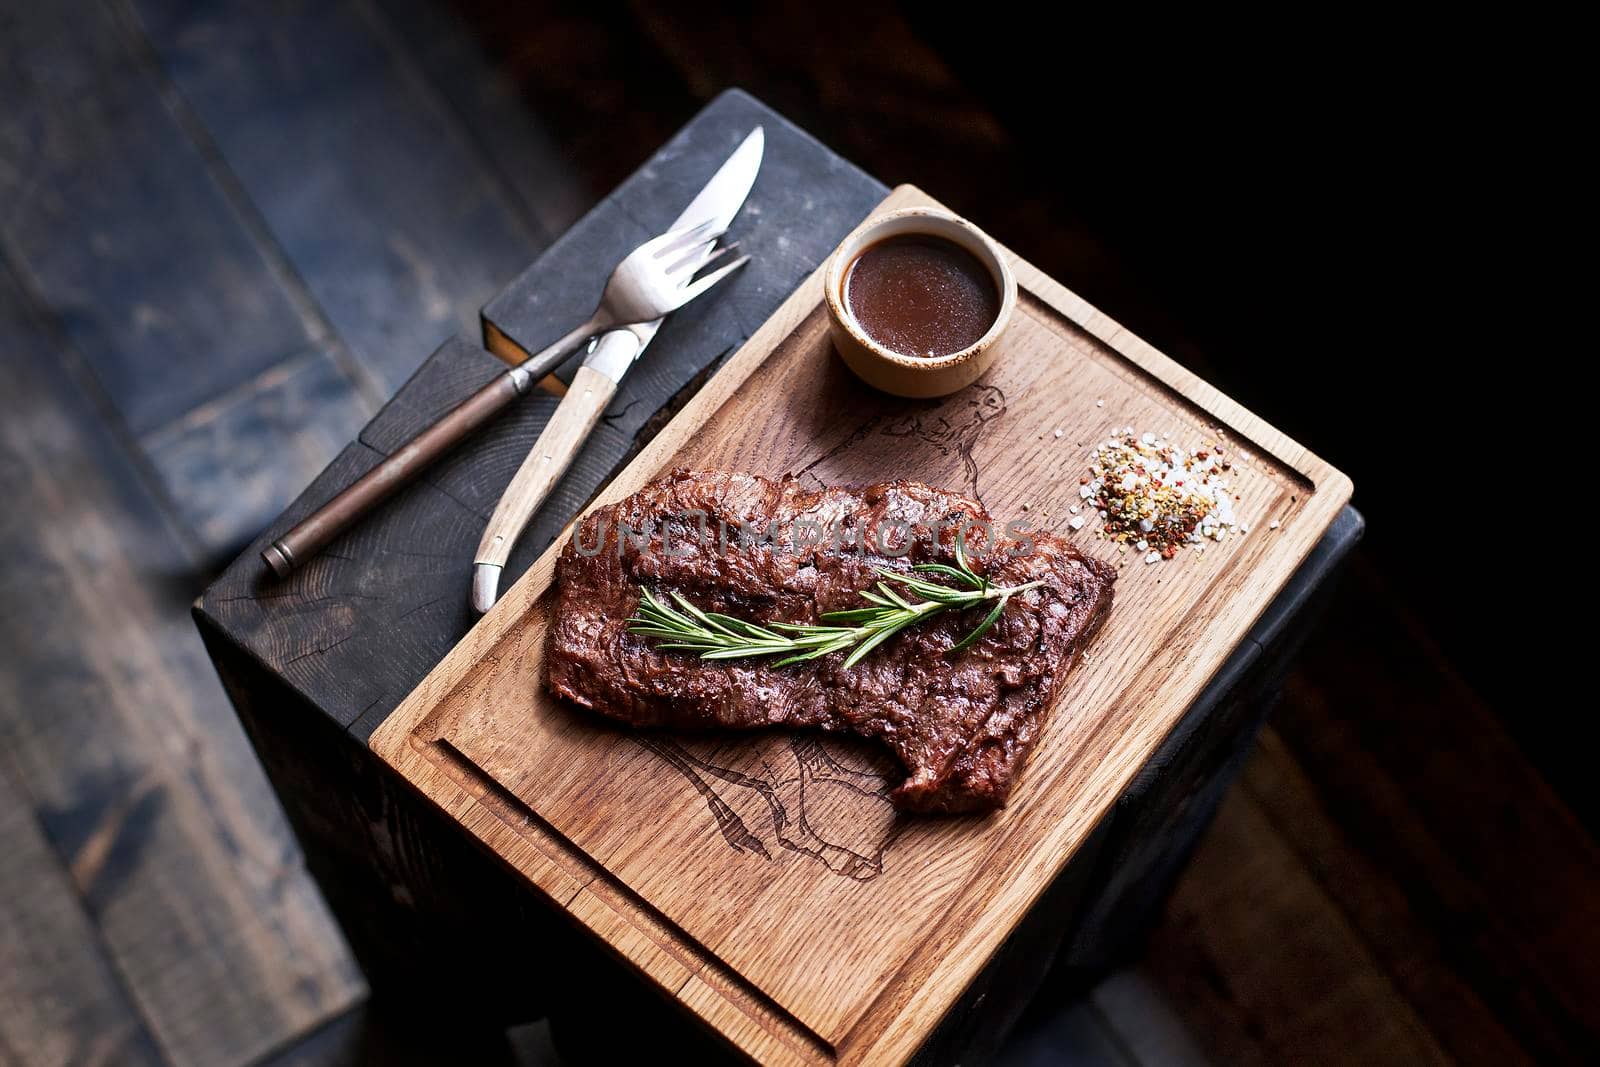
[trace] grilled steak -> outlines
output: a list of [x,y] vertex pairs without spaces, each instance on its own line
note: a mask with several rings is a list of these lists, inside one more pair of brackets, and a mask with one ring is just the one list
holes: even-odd
[[953,563],[956,537],[963,523],[991,523],[980,503],[911,481],[813,490],[788,477],[776,481],[743,473],[677,471],[619,503],[597,509],[586,517],[558,560],[559,591],[546,662],[548,688],[583,707],[641,727],[706,728],[809,727],[881,739],[899,757],[910,775],[890,796],[901,809],[922,812],[978,811],[1003,806],[1066,673],[1105,619],[1112,601],[1113,568],[1084,556],[1063,540],[1042,533],[985,546],[976,526],[967,533],[971,566],[995,584],[1016,585],[1043,578],[1045,584],[1012,597],[996,624],[967,650],[945,654],[984,618],[989,606],[943,611],[893,636],[846,670],[843,652],[780,668],[769,658],[703,661],[691,653],[657,651],[655,639],[626,632],[644,586],[662,595],[676,591],[700,608],[758,622],[815,622],[821,613],[864,607],[860,595],[879,579],[873,567],[905,570],[918,561]]

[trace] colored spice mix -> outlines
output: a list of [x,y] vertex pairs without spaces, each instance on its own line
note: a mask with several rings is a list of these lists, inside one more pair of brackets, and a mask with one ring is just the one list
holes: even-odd
[[1249,528],[1236,525],[1227,472],[1232,468],[1220,440],[1191,453],[1152,432],[1136,436],[1130,425],[1120,435],[1098,445],[1090,454],[1090,472],[1080,480],[1080,497],[1097,510],[1103,522],[1101,536],[1136,548],[1148,564],[1173,557],[1181,546],[1194,544],[1201,552],[1206,539],[1221,542],[1232,528],[1247,533]]

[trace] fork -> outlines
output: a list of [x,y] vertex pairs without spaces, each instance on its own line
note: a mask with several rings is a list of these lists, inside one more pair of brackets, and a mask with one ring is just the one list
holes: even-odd
[[279,577],[284,577],[468,435],[557,368],[572,350],[591,337],[617,328],[651,322],[694,300],[749,260],[745,255],[702,277],[689,281],[699,270],[738,248],[736,242],[707,255],[706,251],[726,232],[709,221],[669,231],[640,245],[619,263],[608,279],[597,308],[587,320],[532,357],[496,377],[263,550],[262,558]]
[[725,233],[711,220],[665,233],[639,246],[615,268],[606,285],[598,306],[589,319],[524,363],[536,380],[557,367],[563,357],[584,341],[615,328],[652,321],[692,301],[746,261],[745,256],[685,286],[685,278],[739,247],[737,241],[705,257],[705,249]]

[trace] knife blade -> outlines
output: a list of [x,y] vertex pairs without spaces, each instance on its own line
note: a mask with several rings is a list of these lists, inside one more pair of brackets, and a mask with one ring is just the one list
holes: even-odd
[[[509,521],[494,536],[487,533],[475,560],[472,593],[473,609],[485,613],[498,598],[499,577],[512,543],[560,478],[622,379],[659,331],[665,317],[607,332],[598,339],[586,357],[570,389],[499,502],[491,526],[511,507]],[[668,228],[674,230],[711,221],[712,232],[725,231],[742,207],[759,171],[764,153],[764,130],[759,125],[747,136]],[[700,252],[696,269],[714,252],[710,244]],[[683,284],[687,286],[696,271],[685,271]]]
[[[684,210],[666,229],[676,230],[712,221],[714,231],[725,230],[741,209],[758,174],[764,154],[764,128],[758,125],[746,137]],[[622,327],[604,334],[589,356],[591,360],[598,356],[606,338],[618,334],[631,333],[639,342],[630,359],[637,359],[662,325],[664,317],[649,322]],[[625,350],[620,348],[601,361],[618,359]],[[701,263],[711,255],[712,248],[708,246],[700,255]],[[687,285],[693,272],[685,274],[683,285]]]

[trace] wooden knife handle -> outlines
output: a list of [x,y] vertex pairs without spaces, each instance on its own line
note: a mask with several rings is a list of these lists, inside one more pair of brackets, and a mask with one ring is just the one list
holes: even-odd
[[499,501],[489,521],[473,563],[503,567],[518,536],[570,464],[617,390],[617,382],[587,365],[578,370],[566,394]]
[[415,475],[530,388],[535,378],[527,368],[519,367],[499,375],[451,411],[267,547],[261,557],[279,577],[285,577],[361,517],[409,482]]

